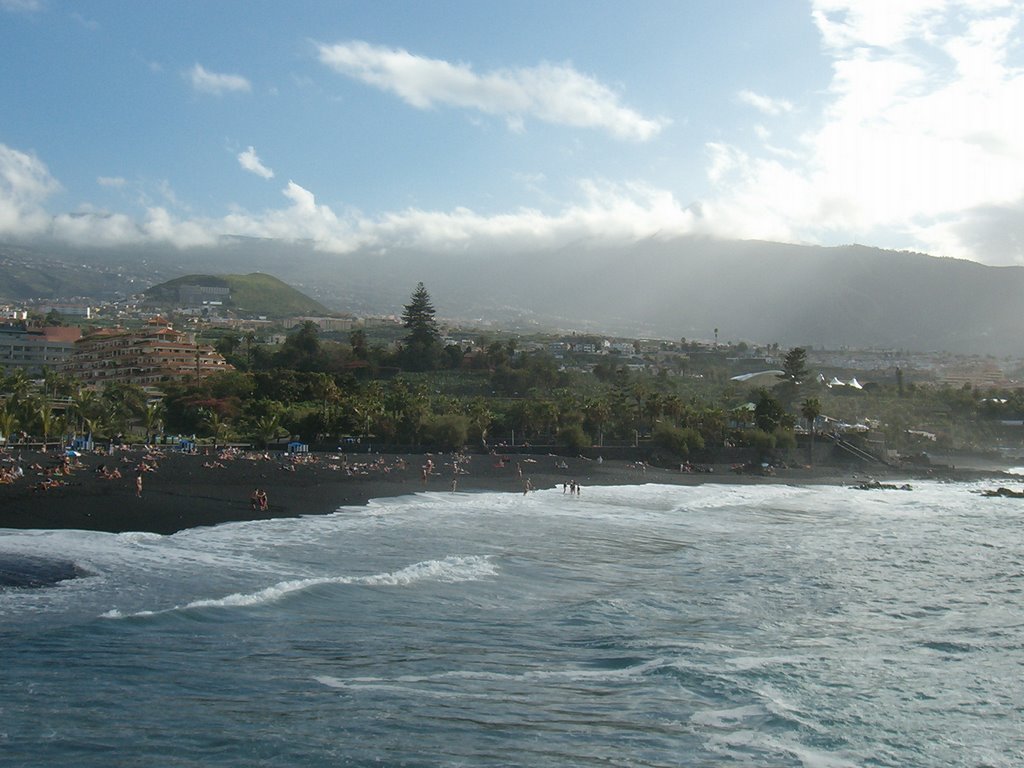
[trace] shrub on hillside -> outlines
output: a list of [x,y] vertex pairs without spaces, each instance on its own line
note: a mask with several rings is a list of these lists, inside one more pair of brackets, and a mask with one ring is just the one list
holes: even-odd
[[655,429],[652,435],[653,442],[658,447],[671,452],[677,456],[689,456],[691,452],[702,450],[705,445],[703,437],[695,430],[691,428],[680,428],[665,424],[659,424]]
[[776,446],[776,435],[757,429],[743,431],[741,435],[741,444],[751,448],[756,449],[761,457],[765,457],[769,456]]
[[561,448],[574,453],[578,453],[591,445],[591,439],[579,425],[573,425],[561,428],[556,437],[557,443]]
[[795,450],[797,443],[794,431],[780,427],[774,431],[773,435],[775,439],[775,450]]
[[424,431],[424,441],[431,447],[439,450],[448,451],[461,450],[467,442],[469,431],[469,419],[461,414],[447,414],[434,417],[426,425]]

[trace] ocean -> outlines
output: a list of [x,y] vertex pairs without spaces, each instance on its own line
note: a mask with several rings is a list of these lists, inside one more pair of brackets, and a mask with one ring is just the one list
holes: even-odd
[[1019,766],[1024,764],[1024,500],[981,497],[980,485],[925,482],[909,491],[774,485],[584,487],[578,498],[550,489],[525,495],[429,493],[386,500],[324,516],[220,525],[171,535],[0,530],[0,556],[42,571],[74,567],[82,576],[50,586],[0,589],[0,764],[14,766],[535,766]]

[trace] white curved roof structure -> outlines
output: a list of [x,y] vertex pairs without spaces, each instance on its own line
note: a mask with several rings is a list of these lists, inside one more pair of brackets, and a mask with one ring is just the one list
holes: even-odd
[[731,377],[729,381],[734,381],[739,383],[758,384],[767,383],[768,379],[774,383],[778,383],[780,376],[784,376],[784,372],[780,370],[767,370],[763,371],[744,374]]

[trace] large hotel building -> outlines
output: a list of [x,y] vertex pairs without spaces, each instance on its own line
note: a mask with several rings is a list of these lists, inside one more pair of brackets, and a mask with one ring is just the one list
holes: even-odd
[[176,330],[161,321],[151,321],[150,327],[140,330],[128,330],[121,328],[103,328],[76,341],[74,349],[63,370],[86,385],[101,386],[107,382],[130,383],[145,387],[159,387],[161,383],[192,378],[198,379],[215,372],[233,369],[213,347],[195,344],[186,333]]

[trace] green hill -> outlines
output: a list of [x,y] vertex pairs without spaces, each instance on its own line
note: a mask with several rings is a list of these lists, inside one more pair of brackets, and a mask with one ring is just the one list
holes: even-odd
[[263,273],[253,273],[245,275],[187,275],[154,286],[145,291],[146,303],[161,306],[176,306],[180,305],[181,287],[198,286],[230,289],[230,295],[216,300],[222,300],[225,307],[243,315],[265,316],[275,318],[296,315],[324,315],[330,313],[323,305],[271,275]]

